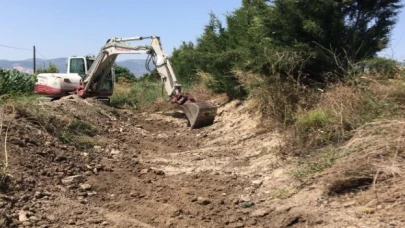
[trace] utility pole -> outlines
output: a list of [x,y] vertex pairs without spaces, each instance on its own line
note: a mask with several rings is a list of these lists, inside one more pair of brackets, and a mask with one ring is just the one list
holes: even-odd
[[34,45],[33,47],[33,74],[35,74],[36,68],[36,50]]

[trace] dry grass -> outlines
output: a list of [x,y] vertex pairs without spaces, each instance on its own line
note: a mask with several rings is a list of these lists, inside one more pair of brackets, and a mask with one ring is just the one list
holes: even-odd
[[265,76],[258,75],[250,72],[234,71],[235,76],[246,90],[248,91],[249,99],[253,100],[256,104],[256,108],[266,115],[270,116],[284,125],[284,127],[294,122],[296,113],[299,110],[308,110],[317,102],[318,98],[317,92],[301,84],[297,81],[290,77],[283,77],[279,75]]
[[213,99],[216,95],[205,86],[205,85],[201,83],[199,84],[193,85],[187,92],[191,94],[197,101],[200,100],[200,101],[205,100],[209,100]]
[[381,83],[377,81],[373,81],[361,85],[353,86],[341,84],[335,84],[330,87],[321,94],[319,101],[312,110],[301,110],[297,112],[295,125],[296,135],[296,142],[299,147],[303,147],[310,148],[314,146],[322,146],[333,143],[343,143],[353,136],[353,131],[364,124],[378,119],[391,118],[401,115],[401,111],[402,102],[405,98],[405,84],[401,81],[385,81]]
[[[0,135],[1,143],[2,141],[0,148],[5,151],[4,152],[4,160],[3,160],[0,172],[0,190],[4,190],[8,188],[9,181],[10,181],[9,177],[10,177],[8,172],[9,164],[8,160],[9,156],[8,150],[7,148],[8,132],[11,125],[15,118],[15,114],[16,114],[14,105],[11,103],[7,103],[3,105],[2,110],[1,108],[2,112],[0,123]],[[3,130],[5,127],[5,132],[3,137]]]
[[[351,153],[361,156],[360,151],[365,150],[365,148],[350,149],[349,145],[357,139],[361,137],[363,130],[372,123],[384,123],[378,121],[393,121],[404,118],[403,109],[403,98],[405,98],[405,85],[403,81],[397,80],[390,80],[377,81],[371,80],[365,83],[354,85],[336,84],[324,91],[321,95],[318,103],[311,110],[299,110],[296,115],[296,120],[294,124],[294,130],[289,137],[286,138],[288,147],[282,149],[285,156],[295,156],[297,161],[297,168],[292,174],[300,180],[306,183],[313,180],[324,171],[334,166],[336,162],[341,163],[340,159]],[[373,168],[370,168],[370,164],[354,160],[353,156],[342,162],[345,164],[356,164],[355,169],[350,176],[346,176],[342,181],[336,181],[333,186],[331,192],[341,193],[347,191],[344,189],[356,189],[362,186],[369,186],[374,180],[369,177],[375,175]],[[377,135],[372,139],[374,143],[392,143],[384,138],[384,136]],[[341,146],[346,144],[349,140],[346,149],[342,151]],[[365,142],[365,146],[373,147]],[[366,172],[372,170],[371,174]]]
[[341,194],[366,190],[358,199],[361,204],[365,207],[377,208],[378,205],[382,205],[384,209],[381,213],[387,213],[393,215],[397,212],[403,212],[405,209],[405,180],[403,176],[405,172],[405,119],[400,119],[396,120],[385,120],[368,123],[356,130],[354,137],[344,146],[340,148],[340,154],[343,158],[338,161],[335,166],[326,172],[326,176],[322,180],[328,183],[326,191],[329,195]]

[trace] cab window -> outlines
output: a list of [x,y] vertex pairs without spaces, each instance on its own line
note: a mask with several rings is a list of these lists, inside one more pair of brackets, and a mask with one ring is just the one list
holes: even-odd
[[72,58],[70,61],[70,70],[69,68],[70,73],[76,73],[83,74],[87,71],[85,71],[85,66],[84,59],[82,58]]

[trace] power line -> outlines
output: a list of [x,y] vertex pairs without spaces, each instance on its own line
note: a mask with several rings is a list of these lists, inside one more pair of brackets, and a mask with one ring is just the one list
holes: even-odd
[[47,61],[49,62],[49,61],[44,55],[39,52],[37,48],[34,50],[42,57]]
[[[32,49],[31,49],[16,47],[5,45],[0,44],[1,47],[4,47],[14,49],[24,50],[28,51],[32,51]],[[46,60],[49,61],[41,52],[39,52],[37,48],[35,48],[35,52],[37,53]]]
[[28,51],[32,51],[32,49],[30,49],[15,47],[6,45],[2,45],[0,44],[1,47],[4,47],[14,49],[24,50]]

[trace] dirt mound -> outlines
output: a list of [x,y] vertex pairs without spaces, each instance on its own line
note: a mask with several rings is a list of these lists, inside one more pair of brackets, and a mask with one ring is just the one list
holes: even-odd
[[[60,107],[55,104],[49,105],[43,105],[30,101],[17,101],[6,105],[7,111],[2,120],[3,126],[10,125],[6,138],[4,133],[7,129],[3,128],[1,151],[5,151],[7,147],[8,164],[3,164],[4,173],[9,175],[8,182],[3,181],[0,198],[1,207],[0,216],[0,226],[13,227],[22,224],[26,226],[46,226],[63,222],[68,222],[66,217],[57,218],[52,214],[60,209],[58,203],[64,203],[66,199],[83,194],[78,184],[85,182],[87,174],[94,173],[98,170],[108,170],[98,164],[95,156],[91,155],[96,152],[92,144],[82,142],[80,137],[95,137],[102,132],[99,128],[92,126],[84,120],[78,118],[81,113],[65,111],[69,106],[70,102],[64,102]],[[98,114],[92,117],[99,120],[106,117]],[[15,112],[10,111],[13,106]]]

